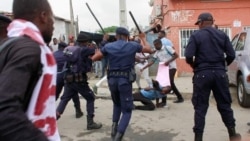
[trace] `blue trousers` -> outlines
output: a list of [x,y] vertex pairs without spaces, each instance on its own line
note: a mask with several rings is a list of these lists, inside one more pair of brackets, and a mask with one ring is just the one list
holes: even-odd
[[[63,77],[64,75],[63,73],[59,73],[58,75],[57,73],[56,86],[56,100],[58,99],[62,90],[64,86],[64,81]],[[73,95],[72,100],[74,104],[74,106],[76,109],[80,109],[80,104],[79,95],[77,94],[78,95]]]
[[203,133],[205,125],[205,118],[209,104],[209,99],[211,91],[212,91],[217,104],[217,108],[221,116],[225,126],[228,127],[235,127],[235,121],[233,113],[233,111],[231,108],[232,99],[229,90],[229,83],[227,75],[225,71],[226,70],[202,70],[204,71],[195,72],[193,79],[193,92],[192,101],[194,108],[195,111],[194,116],[194,121],[195,123],[193,129],[194,133]]
[[117,122],[118,124],[118,126],[117,131],[121,133],[125,133],[126,129],[129,124],[131,118],[133,106],[132,86],[132,83],[127,80],[129,79],[125,78],[114,78],[112,77],[108,79],[109,88],[111,93],[111,95],[113,102],[113,116],[112,118],[113,122]]
[[74,82],[72,83],[66,83],[64,86],[64,92],[62,96],[59,104],[57,108],[57,113],[58,111],[61,115],[63,113],[66,107],[69,100],[76,95],[78,95],[79,92],[83,98],[87,101],[86,105],[87,113],[89,116],[93,116],[94,114],[94,104],[95,98],[94,94],[90,88],[89,89],[88,82],[84,82],[78,83]]

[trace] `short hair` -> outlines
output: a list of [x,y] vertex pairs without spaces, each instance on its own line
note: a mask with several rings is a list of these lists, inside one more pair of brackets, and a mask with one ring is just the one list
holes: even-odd
[[12,9],[14,17],[14,19],[22,19],[30,21],[35,19],[35,17],[43,11],[51,11],[51,8],[49,3],[48,0],[14,0],[13,3]]
[[155,43],[153,44],[160,43],[162,44],[161,39],[156,39],[152,42]]
[[163,30],[162,30],[159,32],[165,36],[166,34],[167,33]]

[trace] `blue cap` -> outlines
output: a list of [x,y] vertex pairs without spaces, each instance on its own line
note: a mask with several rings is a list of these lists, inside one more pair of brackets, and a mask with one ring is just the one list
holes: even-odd
[[129,36],[131,34],[129,32],[126,28],[122,27],[118,27],[116,30],[116,34],[121,35]]
[[198,18],[196,23],[194,24],[197,25],[202,21],[213,21],[213,16],[209,13],[201,13]]

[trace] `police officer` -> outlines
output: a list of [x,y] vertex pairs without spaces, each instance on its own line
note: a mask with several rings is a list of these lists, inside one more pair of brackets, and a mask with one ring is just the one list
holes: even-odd
[[195,110],[194,117],[194,125],[193,130],[195,134],[195,141],[202,141],[202,136],[204,131],[205,123],[205,118],[209,104],[209,97],[211,90],[217,103],[217,108],[221,115],[223,121],[228,130],[230,141],[239,139],[241,138],[240,134],[236,133],[235,128],[235,121],[231,104],[232,100],[230,95],[228,78],[226,72],[226,66],[231,64],[235,57],[235,53],[228,37],[225,33],[212,27],[214,21],[212,15],[209,13],[201,13],[198,18],[197,22],[194,24],[199,26],[199,30],[193,33],[190,38],[187,46],[185,52],[186,62],[192,67],[194,72],[193,81],[193,93],[192,102]]
[[[87,130],[98,129],[102,127],[102,124],[95,123],[93,119],[94,117],[94,104],[95,98],[94,94],[90,88],[89,87],[87,80],[87,63],[89,56],[94,54],[96,49],[87,47],[89,40],[90,40],[88,36],[83,33],[80,33],[77,38],[78,45],[76,46],[70,46],[64,49],[65,54],[68,55],[67,65],[68,71],[65,72],[65,78],[64,92],[62,96],[59,104],[57,108],[57,116],[60,117],[60,116],[63,112],[68,102],[74,95],[78,95],[79,92],[83,98],[87,101],[86,107],[87,111]],[[72,58],[76,60],[71,60]]]
[[5,38],[7,37],[7,28],[9,24],[10,22],[11,24],[11,19],[1,14],[0,15],[0,42]]
[[139,44],[133,41],[128,41],[129,33],[127,29],[119,26],[116,30],[116,37],[117,41],[107,44],[91,58],[94,61],[101,59],[103,56],[107,57],[108,63],[109,61],[108,68],[108,82],[113,102],[113,115],[112,120],[113,122],[112,127],[111,136],[114,141],[121,141],[127,127],[130,121],[133,107],[132,83],[135,79],[133,71],[134,67],[135,60],[135,56],[136,52],[144,52],[151,53],[151,49],[148,43],[146,42],[144,33],[140,34],[140,36],[144,45],[143,47]]
[[[63,51],[67,45],[66,43],[62,42],[61,41],[58,45],[58,50],[54,52],[54,56],[57,63],[57,71],[56,88],[56,101],[59,97],[61,92],[64,85],[64,81],[63,76],[64,78],[64,72],[66,68],[64,68],[64,66],[66,62],[66,57],[63,52]],[[75,117],[78,118],[82,117],[83,115],[83,113],[81,109],[80,104],[79,95],[77,94],[78,95],[73,95],[72,99],[74,103],[75,109]]]

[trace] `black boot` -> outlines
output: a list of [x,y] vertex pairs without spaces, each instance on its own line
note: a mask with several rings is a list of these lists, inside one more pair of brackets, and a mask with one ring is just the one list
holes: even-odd
[[228,130],[230,141],[233,141],[237,139],[238,140],[242,139],[241,138],[241,136],[238,132],[237,134],[234,127],[230,127],[232,128],[227,128]]
[[93,119],[94,116],[88,116],[87,114],[87,130],[100,129],[102,126],[102,124],[95,123]]
[[83,116],[84,114],[81,110],[80,108],[76,108],[75,110],[75,114],[76,118],[79,118]]
[[118,123],[117,122],[113,122],[111,132],[111,137],[113,141],[117,132]]
[[115,137],[114,140],[115,141],[122,141],[123,135],[125,134],[117,132]]
[[193,141],[202,141],[203,139],[203,134],[201,133],[195,133],[195,140]]

